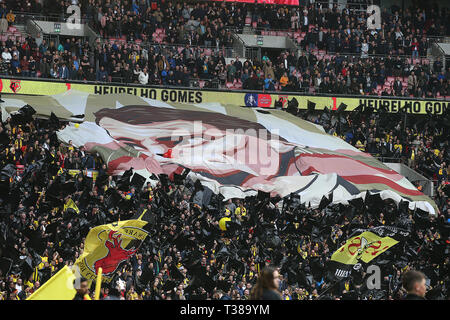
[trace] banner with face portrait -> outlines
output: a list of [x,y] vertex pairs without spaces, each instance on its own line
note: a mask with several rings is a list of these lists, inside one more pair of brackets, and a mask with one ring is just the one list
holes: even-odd
[[99,153],[107,164],[109,173],[119,175],[130,168],[147,178],[154,174],[166,174],[171,178],[189,168],[189,177],[228,199],[256,195],[259,190],[283,197],[293,193],[300,195],[301,202],[317,209],[324,196],[332,199],[332,203],[348,204],[351,199],[365,198],[367,192],[380,194],[381,199],[392,199],[397,203],[407,201],[411,210],[418,208],[435,215],[436,205],[432,200],[414,187],[407,179],[369,155],[360,151],[341,139],[327,134],[322,127],[294,116],[282,110],[241,107],[216,103],[204,103],[190,104],[170,103],[124,94],[98,95],[82,93],[72,90],[53,96],[25,97],[4,103],[8,112],[15,110],[7,105],[19,106],[28,102],[37,110],[37,114],[48,115],[53,112],[60,118],[79,120],[71,116],[84,114],[83,122],[78,126],[70,125],[57,133],[59,139],[67,143],[70,139],[75,147],[83,146],[89,151]]

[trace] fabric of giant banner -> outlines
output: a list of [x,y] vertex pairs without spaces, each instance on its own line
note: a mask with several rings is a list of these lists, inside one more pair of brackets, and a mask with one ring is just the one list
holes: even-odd
[[190,104],[169,103],[125,94],[97,95],[82,93],[71,90],[63,94],[42,97],[16,96],[12,99],[4,98],[3,110],[11,112],[28,103],[36,109],[38,115],[50,115],[51,111],[61,118],[77,120],[72,115],[84,115],[83,122],[78,126],[70,125],[58,132],[58,138],[65,143],[71,140],[74,146],[85,146],[87,150],[100,154],[108,165],[109,173],[119,175],[131,168],[136,172],[148,179],[154,174],[166,174],[171,178],[189,168],[189,177],[216,193],[220,193],[227,199],[256,195],[259,190],[283,197],[292,193],[300,195],[301,202],[315,208],[319,207],[322,197],[331,197],[333,203],[347,204],[352,199],[365,197],[367,192],[379,194],[382,199],[392,199],[397,203],[408,200],[410,209],[419,208],[432,214],[436,213],[436,206],[432,200],[414,187],[407,179],[369,155],[360,151],[341,139],[327,134],[322,127],[294,116],[282,110],[272,110],[225,105],[216,103]]

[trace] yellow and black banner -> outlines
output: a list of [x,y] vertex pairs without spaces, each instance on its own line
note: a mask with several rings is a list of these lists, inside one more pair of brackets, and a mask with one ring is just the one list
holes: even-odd
[[329,267],[336,278],[345,278],[350,277],[353,267],[362,263],[366,264],[379,256],[383,253],[407,238],[409,236],[409,232],[400,228],[381,226],[362,231],[361,229],[354,231],[352,236],[337,250],[333,254],[329,263]]
[[367,263],[398,243],[399,241],[389,237],[380,237],[371,232],[367,231],[362,233],[347,240],[345,244],[338,249],[332,256],[331,260],[349,265],[353,265],[361,260],[366,263]]
[[406,112],[413,114],[425,114],[430,113],[438,115],[443,114],[450,106],[450,101],[446,99],[424,99],[391,97],[357,96],[342,96],[298,94],[281,92],[273,93],[265,93],[234,91],[227,91],[175,88],[166,88],[137,85],[95,84],[32,80],[10,79],[0,79],[0,93],[16,95],[48,95],[63,94],[69,90],[74,90],[89,94],[103,95],[120,94],[129,94],[144,99],[149,99],[169,103],[176,103],[192,105],[206,103],[219,103],[224,106],[238,106],[274,108],[277,101],[281,101],[283,108],[287,108],[287,103],[294,98],[298,101],[298,108],[307,109],[308,101],[315,103],[315,110],[322,110],[326,108],[337,111],[338,106],[343,103],[347,105],[346,111],[352,111],[361,105],[375,109],[384,108],[391,113],[398,113],[400,109],[405,108]]

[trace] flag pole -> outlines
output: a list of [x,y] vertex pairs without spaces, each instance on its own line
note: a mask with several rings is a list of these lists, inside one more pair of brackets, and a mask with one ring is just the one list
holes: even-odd
[[102,275],[102,268],[100,267],[97,272],[98,272],[97,275],[95,291],[95,300],[99,300],[101,287]]

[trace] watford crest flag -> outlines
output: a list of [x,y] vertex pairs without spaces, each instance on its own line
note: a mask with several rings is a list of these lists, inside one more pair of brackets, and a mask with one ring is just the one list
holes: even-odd
[[365,230],[359,229],[355,231],[349,239],[335,252],[333,254],[329,265],[334,272],[334,276],[338,278],[345,278],[349,276],[353,268],[357,269],[362,263],[368,263],[403,240],[410,235],[408,231],[395,227],[381,226]]
[[138,219],[125,220],[95,227],[90,230],[85,241],[84,251],[74,264],[81,276],[89,280],[95,280],[97,276],[97,271],[101,266],[103,275],[102,281],[108,283],[113,279],[114,274],[122,264],[137,252],[140,246],[149,233],[144,228],[149,221],[145,219],[149,212],[145,209],[134,217]]

